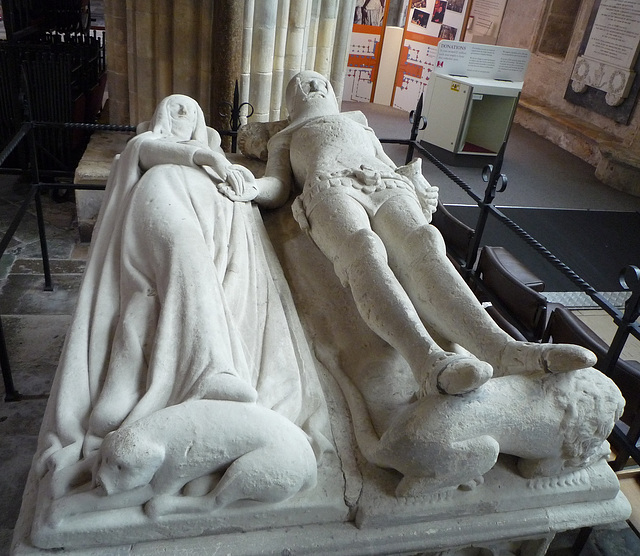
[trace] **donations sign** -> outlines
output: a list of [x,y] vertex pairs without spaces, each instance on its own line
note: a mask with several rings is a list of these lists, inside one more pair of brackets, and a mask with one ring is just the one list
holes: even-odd
[[525,49],[451,41],[441,41],[438,46],[437,58],[435,72],[441,74],[519,82],[523,82],[530,55],[529,51]]

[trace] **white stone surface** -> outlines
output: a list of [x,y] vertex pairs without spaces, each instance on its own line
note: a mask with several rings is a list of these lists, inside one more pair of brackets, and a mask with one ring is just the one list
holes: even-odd
[[[251,172],[226,160],[217,133],[205,126],[203,113],[193,99],[176,94],[162,101],[150,123],[142,124],[112,169],[71,329],[66,340],[33,466],[39,481],[36,521],[31,540],[45,548],[106,542],[98,533],[107,522],[111,531],[135,529],[133,540],[146,537],[149,519],[159,525],[150,538],[179,537],[192,513],[214,513],[235,500],[259,500],[272,505],[315,485],[316,459],[331,451],[324,398],[292,302],[255,207],[248,200],[270,203],[277,192],[258,188]],[[162,522],[166,513],[183,516],[167,528]]]
[[[485,476],[485,482],[471,491],[453,490],[444,495],[408,498],[396,498],[395,489],[402,475],[367,463],[356,447],[352,429],[363,414],[349,411],[345,398],[350,390],[342,387],[316,362],[328,400],[332,434],[337,450],[337,455],[326,454],[319,468],[318,487],[278,505],[228,508],[223,514],[212,516],[192,516],[178,528],[186,537],[169,540],[148,540],[130,541],[128,535],[143,534],[146,538],[165,538],[171,517],[160,523],[146,521],[141,511],[126,513],[129,530],[115,532],[103,527],[94,533],[98,539],[116,544],[93,548],[65,549],[63,553],[72,556],[128,554],[134,555],[179,554],[209,555],[216,552],[248,555],[292,553],[317,554],[335,553],[349,555],[418,552],[434,555],[450,549],[452,555],[465,555],[464,546],[472,546],[514,551],[523,545],[532,554],[543,555],[555,532],[591,525],[613,523],[626,519],[630,512],[629,504],[619,492],[616,476],[604,461],[563,479],[525,479],[518,474],[516,457],[500,456],[498,464]],[[329,263],[292,220],[288,207],[265,214],[265,225],[291,287],[313,350],[329,363],[331,359],[326,353],[333,350],[333,358],[349,363],[349,352],[369,352],[372,361],[389,349],[360,323],[352,323],[357,316],[353,302],[342,288]],[[35,501],[36,478],[32,469],[16,534],[16,556],[61,553],[36,549],[28,541]],[[332,332],[343,339],[334,348],[326,345],[325,332]],[[311,322],[320,305],[325,309],[324,318]],[[399,385],[388,393],[392,400],[398,397]],[[325,295],[328,291],[337,294],[329,300]],[[339,372],[342,382],[349,380]],[[353,395],[359,394],[352,384]]]
[[291,124],[271,139],[265,176],[292,187],[292,182],[303,190],[291,207],[300,226],[332,263],[341,283],[350,290],[361,317],[372,330],[394,348],[408,364],[422,395],[444,392],[458,394],[473,390],[491,377],[509,374],[579,369],[596,363],[593,354],[576,346],[545,346],[516,342],[495,324],[447,258],[443,239],[430,220],[437,203],[437,188],[431,186],[421,174],[419,161],[399,168],[389,159],[361,113],[340,114],[335,96],[328,80],[316,72],[302,72],[289,83],[286,95]]
[[[105,186],[114,157],[123,151],[127,141],[131,138],[132,134],[98,131],[93,133],[81,160],[76,169],[74,177],[74,184]],[[99,190],[87,190],[77,189],[75,195],[78,221],[80,227],[94,228],[104,197],[104,192]]]
[[[42,554],[62,548],[69,554],[236,553],[399,553],[409,551],[462,554],[468,545],[543,555],[555,531],[625,520],[631,511],[606,460],[606,437],[623,404],[613,383],[587,366],[592,356],[574,347],[514,343],[493,325],[454,270],[448,269],[441,239],[428,222],[437,197],[415,164],[396,169],[359,114],[339,115],[329,83],[317,74],[303,74],[288,91],[291,124],[271,140],[265,177],[257,180],[225,159],[196,107],[182,97],[170,99],[123,153],[113,171],[73,323],[63,353],[16,528],[14,554]],[[255,206],[230,198],[250,199],[274,207],[284,202],[292,174],[303,189],[302,198],[264,215],[264,225]]]

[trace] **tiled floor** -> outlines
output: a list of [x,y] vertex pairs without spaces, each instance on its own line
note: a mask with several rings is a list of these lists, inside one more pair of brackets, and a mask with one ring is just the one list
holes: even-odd
[[[611,318],[601,310],[591,309],[585,310],[576,310],[575,312],[580,318],[584,322],[606,342],[609,344],[613,338],[616,331],[616,328]],[[622,358],[636,361],[640,361],[640,342],[635,337],[631,336],[628,340],[622,352]]]
[[[2,463],[0,479],[0,554],[8,554],[13,528],[19,511],[22,493],[33,454],[49,391],[66,331],[71,318],[87,252],[87,245],[78,245],[74,202],[55,203],[47,196],[43,196],[46,226],[54,279],[54,291],[45,291],[35,215],[32,209],[28,211],[3,257],[0,266],[0,306],[15,386],[24,397],[20,402],[0,403],[0,459]],[[0,230],[5,230],[29,187],[12,176],[0,176]]]

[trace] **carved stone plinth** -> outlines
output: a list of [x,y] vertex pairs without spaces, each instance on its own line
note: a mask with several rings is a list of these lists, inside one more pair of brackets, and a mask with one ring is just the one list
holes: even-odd
[[[123,151],[127,141],[132,137],[133,133],[121,133],[98,131],[93,133],[85,151],[76,169],[74,176],[74,183],[78,185],[105,186],[114,157]],[[75,194],[80,238],[81,242],[89,242],[104,196],[104,192],[99,190],[85,189],[78,189]]]
[[623,102],[628,95],[635,76],[635,72],[627,68],[621,67],[611,64],[606,64],[597,60],[593,60],[586,56],[580,56],[577,61],[571,77],[573,90],[578,93],[582,93],[586,91],[589,86],[606,92],[606,103],[611,106],[617,106]]
[[[513,477],[508,465],[491,473],[484,486],[475,493],[460,492],[448,500],[417,500],[399,501],[386,491],[389,485],[383,473],[365,474],[362,497],[357,506],[355,523],[344,505],[343,492],[316,491],[312,496],[302,496],[297,502],[280,507],[258,509],[249,507],[230,511],[224,518],[190,519],[184,533],[202,533],[194,537],[166,539],[158,526],[145,529],[138,515],[131,528],[147,532],[141,537],[161,539],[126,543],[127,534],[110,532],[104,525],[93,538],[113,543],[100,547],[65,548],[63,554],[104,556],[128,552],[140,555],[177,554],[209,555],[214,551],[237,554],[384,554],[423,551],[429,554],[468,546],[511,549],[526,547],[530,554],[544,554],[555,533],[585,526],[617,522],[625,519],[629,513],[628,501],[617,492],[617,480],[605,463],[575,478],[575,484],[529,486],[510,482]],[[25,539],[28,534],[30,511],[25,504],[19,524],[23,539],[15,548],[15,555],[61,554],[59,550],[44,551],[31,547]],[[318,503],[322,498],[331,503],[323,508]],[[507,484],[499,482],[506,477]],[[578,502],[579,498],[592,500]],[[334,467],[331,473],[341,470]]]

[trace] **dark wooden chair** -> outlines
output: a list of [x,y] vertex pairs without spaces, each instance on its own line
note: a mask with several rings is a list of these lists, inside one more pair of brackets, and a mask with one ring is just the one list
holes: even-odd
[[546,326],[548,310],[547,299],[540,292],[544,290],[545,283],[533,273],[504,247],[486,246],[481,250],[472,286],[478,298],[486,304],[487,311],[501,327],[516,339],[537,342],[541,340]]
[[[557,343],[570,343],[580,345],[594,352],[598,359],[595,368],[610,376],[619,388],[626,402],[625,409],[619,421],[615,424],[612,432],[608,439],[615,457],[610,463],[611,467],[620,477],[637,475],[640,471],[640,453],[637,448],[640,435],[640,366],[635,362],[618,359],[611,369],[607,368],[607,354],[609,346],[578,317],[565,307],[559,306],[551,312],[547,328],[543,336],[543,341]],[[585,527],[580,530],[572,548],[572,554],[580,555],[588,540],[592,531],[592,527]],[[636,465],[626,467],[631,457]]]
[[432,216],[432,223],[441,233],[444,239],[447,251],[447,255],[456,268],[460,271],[465,264],[470,250],[473,244],[474,230],[455,217],[438,201],[438,207],[436,211]]

